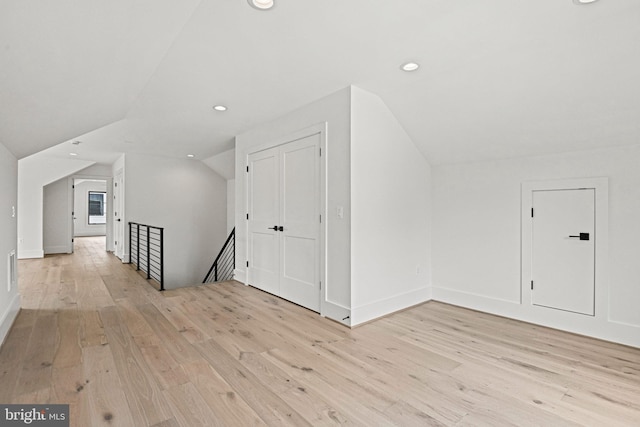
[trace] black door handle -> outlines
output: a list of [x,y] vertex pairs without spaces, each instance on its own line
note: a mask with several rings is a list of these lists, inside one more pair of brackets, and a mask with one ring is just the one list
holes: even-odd
[[278,229],[278,231],[283,232],[284,230],[283,226],[279,226]]
[[117,219],[118,222],[122,222],[121,221],[120,217],[119,219]]
[[581,233],[578,235],[571,235],[568,237],[573,238],[577,238],[580,240],[586,240],[586,241],[590,240],[590,238],[589,233]]
[[275,231],[278,231],[278,226],[273,226],[275,227],[270,227],[267,229],[271,229]]

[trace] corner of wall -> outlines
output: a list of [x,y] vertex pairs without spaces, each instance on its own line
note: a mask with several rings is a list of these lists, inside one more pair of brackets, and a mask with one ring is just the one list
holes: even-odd
[[0,349],[4,342],[4,341],[14,322],[20,310],[20,294],[16,293],[5,311],[0,318]]

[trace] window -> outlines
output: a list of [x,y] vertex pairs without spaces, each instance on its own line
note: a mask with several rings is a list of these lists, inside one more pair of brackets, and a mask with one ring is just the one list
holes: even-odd
[[88,221],[89,225],[97,225],[106,224],[106,192],[98,192],[90,191],[88,194]]

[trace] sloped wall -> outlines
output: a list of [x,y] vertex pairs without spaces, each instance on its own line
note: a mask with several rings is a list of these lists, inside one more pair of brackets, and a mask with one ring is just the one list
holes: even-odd
[[353,86],[351,92],[351,253],[352,326],[425,301],[429,300],[430,270],[431,167],[382,100],[378,96]]

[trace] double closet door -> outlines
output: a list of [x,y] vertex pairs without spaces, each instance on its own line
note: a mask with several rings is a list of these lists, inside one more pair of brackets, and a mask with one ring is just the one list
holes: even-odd
[[320,312],[320,134],[318,133],[268,149],[250,154],[248,160],[248,257],[247,280],[250,285],[315,311]]

